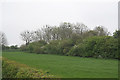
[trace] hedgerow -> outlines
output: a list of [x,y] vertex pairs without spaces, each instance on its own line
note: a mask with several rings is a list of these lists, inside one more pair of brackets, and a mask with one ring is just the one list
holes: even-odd
[[26,46],[26,49],[25,46],[21,47],[22,50],[34,53],[41,54],[56,54],[61,55],[74,56],[87,57],[102,58],[109,58],[118,59],[118,54],[119,48],[118,50],[119,45],[118,43],[118,39],[113,37],[114,36],[92,36],[94,37],[89,37],[82,40],[82,41],[78,39],[79,42],[76,42],[72,39],[57,40],[53,40],[48,43],[43,42],[45,41],[39,42],[33,42]]
[[75,56],[88,57],[103,58],[111,58],[118,59],[118,39],[116,39],[110,36],[100,36],[102,37],[98,36],[94,36],[96,37],[91,37],[84,40],[83,43],[76,45],[67,53],[68,55]]

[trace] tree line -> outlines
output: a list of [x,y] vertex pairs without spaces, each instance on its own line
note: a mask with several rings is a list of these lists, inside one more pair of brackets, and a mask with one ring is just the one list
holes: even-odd
[[92,30],[88,28],[85,24],[81,23],[75,23],[77,24],[64,22],[62,24],[61,22],[59,26],[52,26],[48,25],[44,26],[39,29],[35,31],[31,31],[27,30],[20,33],[22,40],[26,42],[27,43],[23,45],[22,44],[20,48],[16,45],[14,46],[7,46],[7,39],[5,33],[1,32],[0,33],[0,44],[2,48],[3,52],[5,50],[13,50],[21,49],[19,50],[24,51],[32,53],[43,54],[53,54],[71,56],[87,57],[104,58],[111,58],[118,59],[119,57],[119,50],[120,46],[119,42],[120,36],[120,30],[116,30],[113,34],[113,36],[110,36],[110,32],[108,32],[108,31],[105,27],[101,26],[97,26]]
[[21,46],[20,48],[22,51],[26,51],[31,53],[44,54],[54,54],[70,56],[88,57],[103,58],[111,58],[118,59],[118,55],[119,47],[118,40],[120,36],[120,31],[118,30],[113,33],[113,36],[110,36],[110,32],[108,32],[108,31],[105,27],[101,26],[97,26],[92,30],[88,28],[85,24],[81,23],[75,23],[77,24],[64,22],[62,24],[61,22],[59,26],[51,26],[47,25],[35,31],[25,31],[20,34],[22,38],[22,40],[26,42],[26,44]]
[[31,31],[27,30],[23,32],[20,34],[22,38],[22,40],[26,42],[26,46],[27,45],[31,42],[42,40],[46,41],[44,42],[49,42],[53,40],[57,40],[72,39],[80,39],[80,38],[82,39],[87,37],[96,36],[106,36],[110,34],[105,27],[101,26],[98,26],[96,27],[92,30],[89,29],[86,25],[82,23],[75,23],[77,24],[72,23],[74,24],[70,23],[64,22],[62,23],[58,26],[50,26],[48,25],[44,26],[41,28],[35,31]]

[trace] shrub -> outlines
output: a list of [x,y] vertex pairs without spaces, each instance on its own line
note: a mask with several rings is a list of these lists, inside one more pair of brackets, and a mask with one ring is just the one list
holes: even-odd
[[21,45],[20,48],[21,51],[28,51],[26,45]]
[[50,54],[55,54],[64,55],[68,55],[65,53],[69,52],[69,51],[72,47],[74,44],[72,40],[68,39],[66,40],[54,40],[49,43],[50,44],[45,45],[45,50],[44,48],[45,53]]
[[77,56],[87,57],[91,57],[100,58],[98,57],[103,58],[118,58],[118,40],[112,37],[108,36],[103,36],[99,37],[98,36],[94,37],[88,38],[83,41],[83,43],[76,45],[68,52],[68,55]]
[[45,45],[44,49],[45,53],[50,54],[60,54],[60,49],[59,51],[58,46],[60,41],[58,40],[54,40],[52,41],[46,45]]
[[45,46],[39,47],[40,46],[35,46],[33,52],[34,52],[38,54],[45,54],[44,47]]
[[14,61],[9,60],[5,58],[3,58],[2,61],[2,77],[5,78],[52,78],[55,76],[48,74],[48,73],[41,70],[39,70],[32,68],[28,67],[27,65],[18,63]]
[[62,55],[67,55],[67,54],[72,47],[74,46],[74,42],[70,39],[65,39],[67,40],[61,40],[58,45],[58,48]]
[[33,42],[26,46],[27,51],[31,53],[44,54],[44,48],[43,48],[47,43],[45,41],[41,40],[39,41]]
[[94,37],[89,37],[82,40],[80,39],[77,40],[77,42],[72,39],[57,40],[53,40],[48,43],[48,44],[44,41],[33,42],[26,46],[21,46],[21,50],[28,51],[32,53],[35,52],[33,53],[42,54],[52,54],[67,55],[75,56],[88,57],[103,58],[113,58],[118,59],[118,47],[120,47],[120,45],[118,43],[118,39],[111,36],[92,36]]

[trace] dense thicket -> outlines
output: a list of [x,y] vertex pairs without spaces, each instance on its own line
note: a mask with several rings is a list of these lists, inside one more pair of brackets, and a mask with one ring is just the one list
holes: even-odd
[[55,54],[71,56],[89,57],[102,58],[113,58],[118,59],[118,45],[119,47],[118,41],[120,33],[119,31],[115,31],[113,35],[114,36],[109,36],[109,31],[108,33],[107,29],[102,26],[98,26],[96,27],[92,30],[88,29],[84,24],[80,23],[73,24],[64,22],[66,23],[61,23],[58,27],[54,26],[50,26],[46,25],[46,27],[44,27],[36,31],[31,31],[33,32],[27,31],[26,33],[26,31],[22,33],[21,34],[23,40],[26,41],[26,45],[22,45],[21,48],[22,51],[27,51],[32,53],[43,54]]
[[83,43],[76,45],[69,51],[68,55],[76,56],[87,57],[103,58],[118,58],[118,40],[113,38],[114,37],[107,36],[103,36],[99,37],[98,36],[94,37],[88,38],[83,41]]

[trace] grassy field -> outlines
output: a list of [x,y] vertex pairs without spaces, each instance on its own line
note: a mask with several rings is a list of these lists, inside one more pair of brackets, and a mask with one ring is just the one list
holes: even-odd
[[3,57],[5,57],[11,60],[14,60],[18,62],[23,64],[27,64],[28,66],[47,71],[51,74],[58,76],[56,77],[67,78],[117,78],[118,76],[118,61],[116,60],[110,60],[100,59],[88,58],[84,58],[68,56],[51,55],[47,54],[35,54],[31,53],[17,52],[3,52]]

